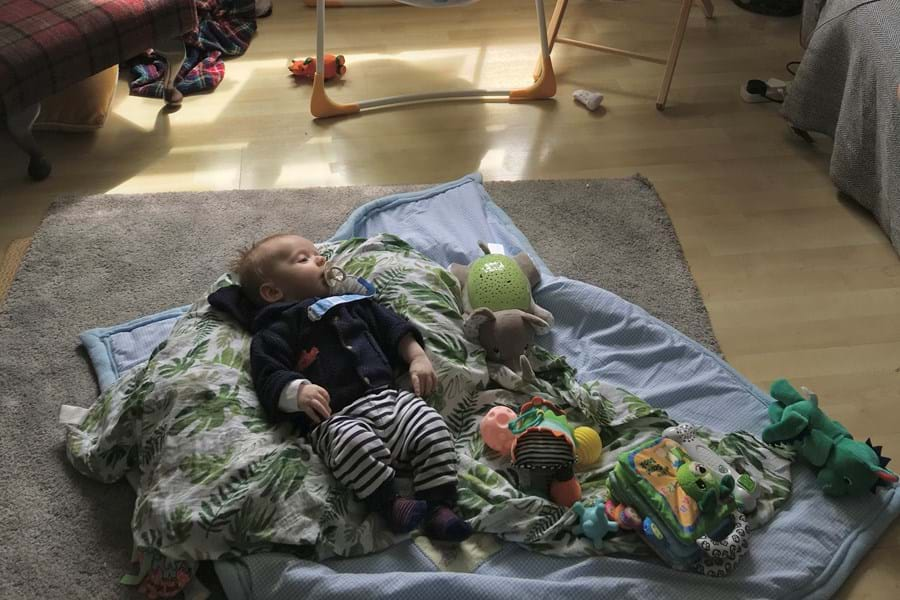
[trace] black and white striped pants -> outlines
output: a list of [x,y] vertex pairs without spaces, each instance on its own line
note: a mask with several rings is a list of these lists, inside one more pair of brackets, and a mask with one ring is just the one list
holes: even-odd
[[362,397],[318,425],[310,434],[310,441],[317,454],[325,461],[336,479],[354,491],[360,499],[366,498],[383,484],[395,477],[395,467],[412,469],[415,492],[448,485],[455,487],[457,480],[457,459],[451,435],[442,417],[422,400],[408,391],[385,390]]

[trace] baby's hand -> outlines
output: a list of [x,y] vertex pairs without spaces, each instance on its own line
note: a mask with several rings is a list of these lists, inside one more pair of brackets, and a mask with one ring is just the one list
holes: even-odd
[[424,354],[415,358],[409,365],[409,370],[414,393],[418,396],[423,397],[430,395],[435,390],[437,382],[436,378],[436,374],[430,361]]
[[323,387],[308,383],[301,386],[298,392],[297,401],[298,408],[309,417],[312,422],[317,424],[331,415],[329,393]]

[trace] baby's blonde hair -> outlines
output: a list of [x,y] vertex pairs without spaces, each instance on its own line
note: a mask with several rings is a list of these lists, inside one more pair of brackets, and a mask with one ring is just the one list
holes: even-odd
[[265,260],[267,257],[260,251],[260,247],[272,240],[292,235],[288,233],[278,233],[266,237],[238,250],[238,255],[230,262],[230,270],[237,275],[241,287],[247,297],[257,305],[262,305],[266,303],[260,295],[260,289],[267,277]]

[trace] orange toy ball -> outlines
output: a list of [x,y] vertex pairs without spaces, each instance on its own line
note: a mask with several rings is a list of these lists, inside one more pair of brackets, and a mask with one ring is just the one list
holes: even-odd
[[573,478],[566,481],[552,481],[550,488],[550,497],[554,502],[563,506],[570,507],[580,500],[582,492],[580,484],[577,479]]

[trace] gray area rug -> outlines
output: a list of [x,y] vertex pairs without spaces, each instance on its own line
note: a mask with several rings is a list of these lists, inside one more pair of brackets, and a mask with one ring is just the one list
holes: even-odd
[[[75,337],[84,329],[116,323],[192,301],[225,269],[236,248],[273,231],[297,230],[313,240],[329,237],[352,209],[377,196],[413,189],[409,187],[349,187],[284,190],[96,196],[55,202],[34,240],[0,313],[0,557],[0,598],[109,598],[138,596],[117,582],[130,568],[131,537],[129,524],[135,496],[124,482],[106,485],[82,477],[66,463],[62,427],[56,424],[60,404],[91,405],[97,394],[96,383]],[[521,229],[553,272],[604,287],[638,304],[714,350],[719,350],[707,315],[668,216],[652,186],[641,177],[617,180],[496,182],[485,185],[489,193]]]

